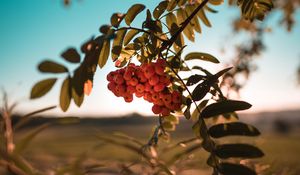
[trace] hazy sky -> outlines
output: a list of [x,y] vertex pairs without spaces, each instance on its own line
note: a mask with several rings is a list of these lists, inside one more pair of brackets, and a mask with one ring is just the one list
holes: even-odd
[[[80,47],[81,43],[92,36],[97,35],[99,26],[108,22],[112,13],[117,12],[125,12],[133,3],[142,3],[152,10],[160,0],[139,0],[112,0],[108,1],[88,0],[74,1],[71,7],[66,8],[62,5],[61,0],[1,0],[0,5],[0,54],[0,87],[4,87],[8,91],[11,101],[17,100],[20,104],[17,109],[21,111],[28,111],[51,105],[58,104],[60,81],[49,94],[40,99],[31,101],[29,99],[30,90],[34,83],[42,79],[51,77],[51,75],[39,73],[36,68],[37,64],[47,57],[61,63],[65,63],[59,56],[61,52],[69,46]],[[241,98],[253,104],[251,112],[291,109],[300,109],[300,87],[296,85],[296,69],[300,62],[300,51],[299,47],[300,37],[300,27],[298,23],[290,34],[277,24],[281,14],[276,12],[267,23],[273,28],[272,33],[266,35],[264,39],[268,48],[257,62],[259,70],[255,72],[241,93]],[[82,107],[78,108],[73,104],[68,112],[62,113],[59,109],[52,111],[57,114],[66,116],[71,115],[121,115],[133,112],[139,112],[145,114],[151,114],[151,104],[139,99],[129,104],[125,103],[123,99],[115,97],[106,87],[107,83],[105,79],[107,73],[114,69],[111,62],[103,69],[97,71],[94,88],[91,95],[86,98]],[[213,27],[209,28],[203,27],[203,33],[197,36],[196,42],[190,44],[185,53],[192,51],[199,51],[211,53],[218,57],[222,63],[227,63],[233,50],[236,39],[232,41],[231,21],[240,11],[223,5],[218,7],[219,13],[208,15]],[[213,72],[223,69],[221,65],[204,64]],[[225,55],[219,50],[224,46],[227,51]],[[142,21],[138,19],[133,24],[140,25]],[[300,22],[300,12],[296,16],[296,20]]]

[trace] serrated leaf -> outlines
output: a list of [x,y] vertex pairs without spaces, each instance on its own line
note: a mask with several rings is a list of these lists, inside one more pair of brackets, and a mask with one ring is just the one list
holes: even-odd
[[129,31],[125,36],[124,38],[124,42],[123,40],[125,46],[132,40],[134,36],[135,36],[140,32],[137,30],[132,29],[130,30]]
[[126,24],[130,26],[130,25],[137,15],[145,9],[145,6],[142,4],[135,4],[129,8],[125,16],[125,20]]
[[117,28],[118,28],[120,24],[125,16],[125,14],[118,13],[114,13],[111,17],[110,22],[111,20],[111,25]]
[[38,98],[43,96],[51,90],[51,89],[55,83],[57,79],[58,78],[51,78],[47,79],[40,81],[34,85],[31,91],[30,99],[33,99]]
[[113,43],[112,48],[113,48],[111,52],[112,55],[111,56],[113,60],[116,60],[119,56],[121,52],[123,44],[124,37],[127,31],[128,30],[119,30],[118,32],[117,30],[116,36],[113,41]]
[[38,66],[39,71],[45,73],[64,73],[68,72],[68,69],[64,66],[58,63],[48,60],[41,62]]
[[227,136],[256,136],[260,135],[260,132],[254,126],[246,124],[239,122],[235,122],[231,123],[228,123],[215,125],[210,128],[209,128],[208,132],[210,136],[215,138],[219,138]]
[[61,88],[60,95],[60,106],[63,111],[66,112],[70,105],[71,99],[72,98],[71,91],[71,78],[69,77],[67,77],[64,81]]
[[168,5],[168,1],[163,1],[159,3],[157,7],[153,10],[153,17],[156,19],[158,19],[165,11]]
[[222,163],[219,165],[219,169],[218,169],[222,175],[256,175],[256,172],[247,167],[243,165],[238,164],[226,163]]
[[202,80],[206,79],[205,78],[205,76],[197,74],[193,75],[191,75],[188,79],[186,84],[187,86],[191,86],[196,84]]
[[207,118],[215,116],[222,114],[228,113],[236,111],[249,109],[251,106],[252,105],[248,103],[243,101],[228,100],[224,100],[224,101],[219,102],[208,105],[202,112],[201,115],[202,118]]
[[204,61],[208,61],[214,63],[220,63],[218,59],[211,55],[207,53],[199,52],[192,52],[188,54],[187,54],[184,59],[184,60],[188,61],[187,60],[199,59]]
[[75,48],[70,48],[68,49],[61,54],[61,58],[62,57],[67,61],[71,63],[79,63],[80,61],[80,56],[79,54]]
[[100,68],[103,68],[107,61],[109,56],[110,50],[110,42],[109,40],[105,40],[103,43],[103,45],[101,49],[99,57],[98,64]]
[[225,144],[221,145],[218,145],[215,150],[215,154],[219,157],[225,159],[234,157],[237,158],[258,158],[264,156],[264,153],[258,148],[254,146],[247,144]]
[[199,10],[199,12],[197,14],[198,16],[201,20],[207,27],[211,27],[210,21],[208,19],[203,9]]

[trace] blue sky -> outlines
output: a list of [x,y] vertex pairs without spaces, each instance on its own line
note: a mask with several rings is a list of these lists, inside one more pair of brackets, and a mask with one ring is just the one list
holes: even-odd
[[[70,46],[79,47],[83,41],[98,33],[99,26],[108,22],[112,13],[117,12],[125,12],[133,3],[142,3],[152,10],[159,1],[115,0],[106,1],[92,0],[75,0],[71,7],[65,8],[60,0],[1,0],[0,5],[0,22],[1,27],[0,38],[0,87],[4,87],[8,91],[11,101],[17,100],[20,104],[17,109],[21,111],[28,111],[58,103],[60,81],[50,93],[41,99],[30,101],[29,96],[30,90],[33,84],[41,79],[51,77],[51,75],[39,73],[36,68],[37,64],[46,58],[50,58],[58,62],[65,63],[59,56],[62,51]],[[268,48],[257,62],[259,68],[250,79],[246,87],[241,91],[241,98],[253,104],[252,112],[275,110],[300,109],[300,87],[296,85],[296,69],[300,62],[300,52],[299,48],[300,34],[300,25],[297,24],[291,33],[287,33],[277,22],[281,14],[276,12],[268,22],[273,29],[272,33],[265,35],[265,41]],[[127,104],[121,99],[116,97],[107,90],[105,77],[108,72],[114,69],[111,62],[104,68],[97,71],[94,88],[91,96],[87,97],[82,107],[77,109],[73,104],[68,112],[64,113],[57,109],[52,112],[63,116],[76,115],[120,115],[133,112],[139,112],[145,114],[151,114],[151,105],[141,100],[137,100],[133,103]],[[213,27],[209,28],[203,27],[203,33],[197,37],[196,42],[190,44],[185,53],[192,51],[199,51],[211,53],[218,57],[222,63],[227,63],[234,48],[235,41],[231,37],[231,21],[240,11],[223,5],[218,7],[219,13],[208,15]],[[222,65],[203,64],[212,71],[216,71],[222,68]],[[227,51],[225,55],[220,52],[221,47],[225,47]],[[133,24],[138,26],[142,23],[139,18]],[[300,12],[296,16],[296,20],[300,22]]]

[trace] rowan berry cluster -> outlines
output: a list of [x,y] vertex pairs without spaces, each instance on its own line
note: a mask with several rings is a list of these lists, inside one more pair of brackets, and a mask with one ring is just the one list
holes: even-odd
[[111,72],[107,75],[108,85],[108,89],[114,93],[118,97],[123,97],[125,101],[129,103],[133,101],[133,95],[139,98],[143,97],[147,101],[153,104],[152,110],[154,114],[159,114],[163,116],[167,116],[173,111],[180,111],[182,102],[182,97],[180,92],[176,90],[171,90],[168,88],[171,84],[170,78],[165,72],[166,62],[162,59],[158,59],[156,62],[144,63],[140,66],[138,66],[132,63],[125,67]]

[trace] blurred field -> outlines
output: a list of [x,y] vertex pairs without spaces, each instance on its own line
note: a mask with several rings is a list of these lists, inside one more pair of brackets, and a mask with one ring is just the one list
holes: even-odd
[[[52,126],[43,131],[32,141],[23,154],[26,159],[35,167],[46,172],[57,168],[71,165],[80,156],[86,156],[85,162],[96,162],[105,165],[122,164],[126,165],[131,162],[142,161],[142,157],[124,148],[106,143],[95,137],[100,134],[109,135],[115,132],[123,133],[135,138],[146,144],[152,131],[152,128],[155,124],[155,120],[144,119],[148,122],[142,122],[143,118],[137,118],[130,122],[110,121],[96,123],[90,122],[58,126]],[[263,174],[272,175],[300,175],[300,135],[295,129],[292,133],[281,134],[269,131],[265,131],[261,137],[248,139],[246,140],[259,147],[266,153],[264,157],[253,162],[243,161],[249,165],[254,167]],[[191,127],[191,122],[181,122],[176,131],[172,133],[172,141],[168,142],[160,141],[158,149],[160,152],[161,159],[166,161],[180,150],[187,149],[183,147],[180,147],[172,151],[166,151],[166,146],[171,145],[180,141],[194,137]],[[182,171],[182,174],[209,174],[210,170],[206,163],[207,153],[200,149],[182,158],[185,169],[191,169],[188,171]],[[22,139],[26,134],[26,128],[17,136],[17,140]],[[228,138],[243,142],[247,141],[239,136],[235,138]],[[228,139],[223,141],[228,143]],[[181,168],[176,166],[175,168]]]

